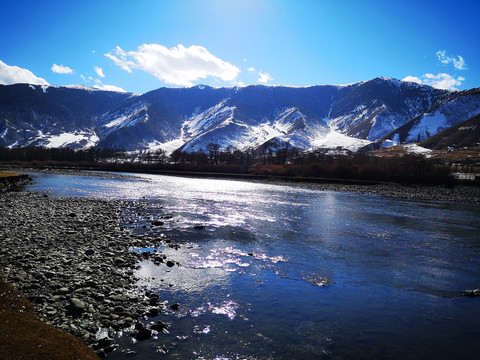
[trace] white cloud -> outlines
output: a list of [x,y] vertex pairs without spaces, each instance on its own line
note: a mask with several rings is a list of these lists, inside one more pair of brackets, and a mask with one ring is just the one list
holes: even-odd
[[93,88],[107,91],[122,92],[126,92],[125,90],[120,87],[113,85],[107,85],[104,84],[100,85],[94,85]]
[[105,76],[103,72],[103,69],[97,66],[94,66],[94,71],[96,72],[99,77],[104,78]]
[[0,84],[5,85],[13,84],[18,83],[25,83],[39,85],[50,85],[47,81],[34,75],[31,71],[17,66],[10,66],[6,64],[0,60]]
[[135,67],[135,63],[126,59],[127,57],[127,53],[121,49],[118,45],[114,51],[115,55],[110,54],[112,53],[103,54],[107,57],[114,61],[116,65],[120,66],[122,69],[130,73],[132,72],[131,67]]
[[455,87],[462,85],[460,84],[466,79],[460,76],[456,78],[448,74],[444,73],[440,73],[436,75],[429,73],[425,73],[421,79],[417,77],[411,76],[410,75],[401,80],[403,81],[414,82],[414,83],[428,85],[438,89],[453,90],[459,90]]
[[112,53],[104,54],[117,65],[127,72],[132,72],[133,69],[139,69],[151,74],[165,83],[183,86],[194,86],[193,81],[204,79],[209,76],[227,81],[234,81],[240,72],[237,67],[216,57],[205,48],[201,46],[193,45],[187,48],[180,44],[176,47],[168,48],[162,45],[156,44],[143,44],[135,51],[126,52],[118,46]]
[[458,57],[451,57],[446,55],[446,50],[437,51],[436,55],[439,61],[444,64],[448,64],[452,63],[457,70],[466,70],[465,63],[465,62],[462,56],[458,55]]
[[265,72],[263,72],[259,71],[259,77],[257,81],[257,82],[261,83],[265,83],[265,84],[270,81],[273,81],[273,79],[269,73]]
[[456,86],[460,86],[462,82],[466,79],[462,77],[455,78],[450,75],[445,73],[441,73],[436,75],[428,73],[423,76],[423,83],[439,89],[454,90],[456,89]]
[[422,84],[422,80],[420,78],[412,76],[408,75],[410,76],[408,76],[401,80],[403,81],[408,82],[418,83],[416,84]]
[[250,72],[255,72],[255,68],[253,67],[249,67],[248,70]]
[[53,64],[52,68],[50,69],[54,72],[60,74],[73,74],[74,70],[68,67],[68,66]]

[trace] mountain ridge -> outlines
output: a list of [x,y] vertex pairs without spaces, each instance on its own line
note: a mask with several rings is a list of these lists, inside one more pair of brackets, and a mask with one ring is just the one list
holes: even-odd
[[209,143],[216,143],[222,148],[231,147],[236,149],[257,148],[270,141],[282,143],[305,150],[335,145],[335,138],[340,141],[338,146],[355,150],[369,143],[376,144],[387,137],[416,118],[420,119],[435,108],[441,108],[446,115],[446,124],[455,124],[467,119],[454,119],[448,104],[454,102],[456,107],[463,109],[459,117],[480,113],[480,91],[447,91],[396,79],[377,78],[346,85],[316,85],[305,87],[293,87],[277,85],[254,85],[217,88],[200,84],[189,88],[161,88],[142,94],[122,93],[89,88],[40,86],[24,84],[0,85],[0,147],[37,145],[51,147],[83,148],[93,146],[104,148],[124,148],[128,150],[163,149],[169,152],[179,149],[186,151],[204,151]]

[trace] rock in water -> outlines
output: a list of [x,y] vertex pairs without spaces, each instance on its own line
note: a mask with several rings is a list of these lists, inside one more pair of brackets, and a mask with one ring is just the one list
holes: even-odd
[[151,326],[153,327],[150,327],[154,330],[161,332],[169,326],[165,323],[161,321],[157,321],[157,323]]
[[150,338],[152,334],[151,330],[143,327],[144,328],[139,329],[137,335],[136,334],[136,339],[140,341],[149,339]]
[[474,297],[475,296],[480,296],[480,289],[476,289],[474,290],[467,290],[463,292],[463,295],[466,296]]

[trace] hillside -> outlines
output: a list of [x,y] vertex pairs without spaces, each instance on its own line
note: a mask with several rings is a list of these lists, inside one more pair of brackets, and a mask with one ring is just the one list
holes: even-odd
[[447,129],[419,143],[420,146],[431,149],[440,150],[451,148],[459,148],[479,146],[480,144],[480,114]]

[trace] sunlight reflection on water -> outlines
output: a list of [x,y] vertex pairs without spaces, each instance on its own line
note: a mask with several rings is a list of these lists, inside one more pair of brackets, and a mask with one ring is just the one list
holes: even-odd
[[[177,250],[166,247],[158,249],[182,266],[171,268],[144,260],[134,275],[140,277],[139,286],[157,291],[166,301],[182,303],[179,311],[158,315],[163,319],[172,321],[171,333],[154,341],[175,344],[165,358],[273,358],[288,359],[335,358],[474,358],[480,351],[478,325],[480,309],[475,301],[461,297],[462,290],[479,287],[480,271],[480,206],[398,199],[375,196],[319,191],[247,182],[145,175],[139,180],[126,180],[50,175],[37,175],[31,191],[48,191],[61,196],[83,196],[135,200],[139,207],[127,213],[131,231],[187,243]],[[153,341],[134,344],[139,359],[151,359]],[[166,224],[156,227],[151,226],[151,219],[161,219]],[[113,359],[123,359],[120,351],[108,356]],[[202,230],[195,230],[193,224],[202,224]],[[123,339],[125,347],[131,346],[127,337]]]

